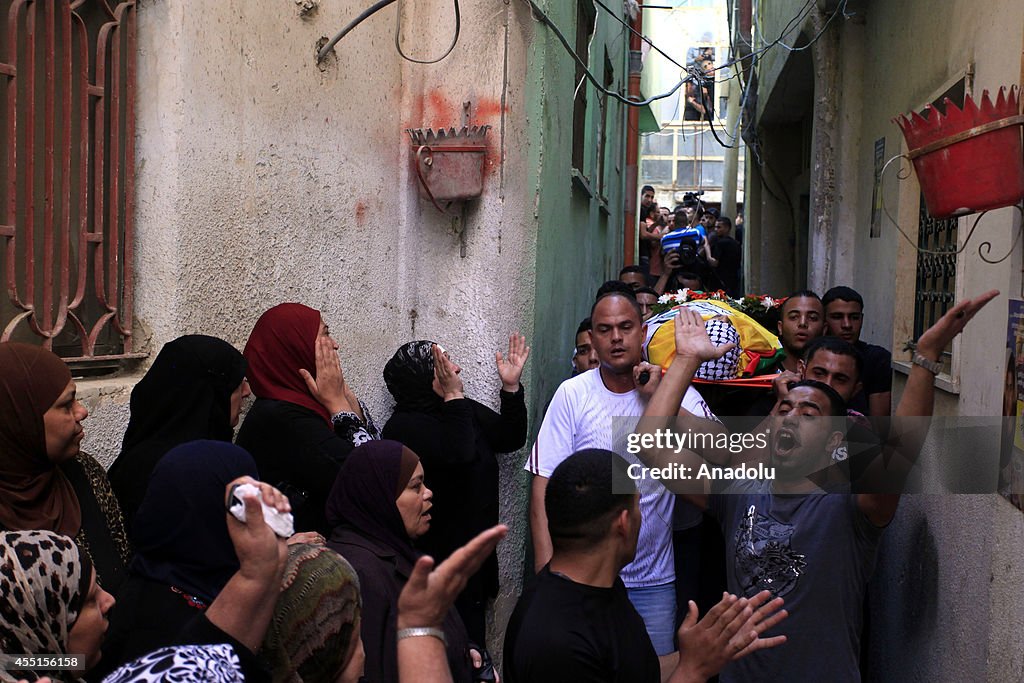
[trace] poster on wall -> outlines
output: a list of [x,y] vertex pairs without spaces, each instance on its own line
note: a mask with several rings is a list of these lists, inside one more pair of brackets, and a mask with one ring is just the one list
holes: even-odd
[[999,492],[1019,509],[1024,510],[1024,300],[1009,299],[1007,339],[1006,343],[1002,409],[1003,416],[1000,461]]
[[875,140],[874,146],[873,187],[871,207],[872,207],[870,234],[870,238],[879,238],[881,234],[881,217],[882,213],[881,200],[881,176],[884,163],[885,149],[885,137]]

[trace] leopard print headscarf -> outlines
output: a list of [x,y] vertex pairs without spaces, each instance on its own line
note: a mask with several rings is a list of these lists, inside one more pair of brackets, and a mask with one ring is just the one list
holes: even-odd
[[[92,566],[86,554],[81,552],[72,539],[47,531],[21,531],[17,532],[0,532],[0,652],[43,655],[65,653],[70,630],[77,619],[89,590],[92,572]],[[0,681],[16,681],[23,677],[34,678],[39,672],[26,676],[25,672],[0,670]]]

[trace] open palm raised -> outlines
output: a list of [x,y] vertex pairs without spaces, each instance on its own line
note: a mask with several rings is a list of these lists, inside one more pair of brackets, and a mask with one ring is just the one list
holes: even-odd
[[503,390],[512,393],[518,392],[522,372],[531,350],[526,344],[525,336],[514,332],[509,337],[509,345],[506,357],[499,350],[495,356],[498,373],[501,380]]

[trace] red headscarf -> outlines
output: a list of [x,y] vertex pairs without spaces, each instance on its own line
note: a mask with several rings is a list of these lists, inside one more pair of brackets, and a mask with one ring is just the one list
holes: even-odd
[[0,344],[0,523],[11,530],[46,530],[74,537],[81,527],[81,510],[77,496],[65,474],[47,457],[45,430],[43,416],[62,394],[72,378],[68,367],[52,352],[33,345],[5,342]]
[[284,303],[269,309],[258,320],[242,353],[249,364],[247,374],[253,394],[259,398],[266,398],[290,402],[307,408],[322,416],[329,424],[331,416],[327,409],[310,394],[303,378],[298,371],[303,368],[316,378],[315,346],[322,316],[319,311],[297,303]]

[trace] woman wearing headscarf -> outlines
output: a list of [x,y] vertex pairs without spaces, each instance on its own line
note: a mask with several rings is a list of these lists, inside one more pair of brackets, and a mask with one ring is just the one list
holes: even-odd
[[362,675],[364,658],[360,630],[361,599],[358,576],[352,566],[336,552],[322,546],[296,544],[290,546],[280,594],[260,653],[271,668],[273,682],[281,683],[356,683]]
[[356,397],[345,381],[337,351],[338,347],[319,311],[300,304],[286,303],[267,310],[257,322],[243,352],[249,364],[247,376],[256,399],[241,426],[236,442],[252,454],[264,479],[288,495],[294,511],[296,531],[327,531],[323,508],[332,482],[349,452],[356,446],[380,436],[364,406]]
[[[424,482],[424,469],[415,453],[396,441],[372,441],[353,450],[338,474],[327,504],[327,516],[333,530],[327,545],[348,560],[358,573],[363,604],[361,630],[366,659],[364,676],[370,683],[398,683],[396,610],[399,596],[420,554],[412,543],[430,528],[432,509],[431,492]],[[442,628],[454,681],[460,683],[471,681],[468,637],[457,611],[450,610]]]
[[[51,532],[37,531],[0,532],[0,593],[3,597],[3,606],[0,610],[0,653],[50,656],[66,654],[82,655],[86,668],[96,665],[100,654],[100,645],[108,611],[115,600],[98,585],[95,571],[89,558],[69,537]],[[74,680],[78,675],[68,671],[18,670],[16,665],[0,669],[0,681],[7,683],[26,678],[32,680],[48,675],[55,681]]]
[[144,496],[153,469],[162,456],[176,445],[200,439],[210,439],[231,442],[239,417],[242,401],[249,392],[245,378],[246,362],[241,353],[225,341],[205,335],[186,335],[165,344],[146,374],[132,389],[130,404],[131,414],[120,454],[107,472],[130,531],[133,518]]
[[[284,543],[264,520],[261,503],[283,513],[289,510],[286,497],[271,487],[245,476],[230,482],[220,493],[222,502],[231,486],[246,483],[258,486],[261,497],[242,495],[247,521],[243,523],[227,516],[222,506],[216,513],[228,522],[229,536],[240,565],[207,611],[192,618],[172,639],[174,654],[159,653],[143,656],[147,664],[132,666],[132,673],[118,672],[116,681],[212,680],[212,666],[222,673],[232,668],[238,675],[228,680],[269,681],[269,673],[254,653],[265,636],[275,603],[264,598],[280,585],[287,555]],[[100,588],[89,558],[70,538],[45,531],[0,532],[0,622],[0,653],[49,657],[74,654],[83,658],[77,664],[95,681],[102,675],[96,666],[107,627],[106,615],[114,604],[114,598]],[[25,676],[33,681],[47,673],[54,681],[77,680],[78,674],[66,671],[19,671],[7,666],[0,668],[0,681],[9,682]],[[187,644],[213,645],[220,651],[217,657]],[[156,613],[149,618],[162,619],[165,615]]]
[[0,346],[0,530],[47,530],[72,537],[89,557],[104,586],[115,591],[123,579],[130,552],[119,507],[103,468],[95,459],[79,450],[84,433],[81,423],[89,412],[75,397],[76,387],[66,364],[50,351],[31,345],[4,341]]
[[206,440],[187,443],[173,448],[157,463],[135,520],[133,532],[136,554],[130,566],[130,575],[118,593],[119,607],[111,616],[111,626],[104,649],[104,672],[160,647],[175,644],[175,636],[195,616],[205,611],[239,568],[224,512],[224,491],[227,484],[242,476],[259,477],[252,457],[242,449],[227,442]]
[[[459,368],[438,345],[431,341],[414,341],[401,346],[384,368],[384,380],[397,405],[383,432],[385,438],[400,441],[419,455],[429,473],[437,507],[429,533],[422,540],[422,549],[441,561],[482,531],[497,524],[499,468],[495,453],[512,453],[526,444],[527,418],[524,393],[520,378],[530,351],[523,336],[515,334],[510,336],[507,356],[496,352],[497,369],[501,381],[500,414],[464,395]],[[497,557],[492,555],[458,598],[456,605],[474,643],[485,643],[485,617],[487,601],[498,593]]]

